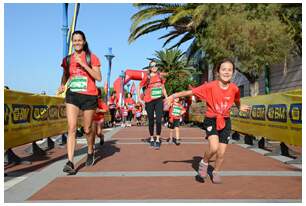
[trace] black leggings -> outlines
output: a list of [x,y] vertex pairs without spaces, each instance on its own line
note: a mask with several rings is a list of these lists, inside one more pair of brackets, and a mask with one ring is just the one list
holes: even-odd
[[155,110],[156,118],[156,135],[158,135],[158,137],[161,133],[161,129],[163,110],[163,99],[161,98],[154,100],[145,104],[145,107],[147,114],[149,122],[149,130],[150,136],[153,136],[154,134],[154,112]]
[[164,123],[167,123],[169,120],[169,111],[164,111],[164,118],[163,116],[164,120]]
[[111,116],[111,121],[112,123],[116,121],[115,120],[116,109],[115,108],[113,109],[109,109]]
[[128,111],[127,121],[132,121],[133,115],[132,111]]

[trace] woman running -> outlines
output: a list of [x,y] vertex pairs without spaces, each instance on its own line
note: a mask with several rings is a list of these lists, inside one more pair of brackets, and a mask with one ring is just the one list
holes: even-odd
[[74,53],[64,58],[62,62],[63,72],[60,86],[58,90],[58,94],[64,92],[66,83],[68,80],[66,95],[65,99],[68,124],[68,140],[67,145],[68,161],[64,167],[63,171],[69,174],[75,174],[76,172],[74,168],[73,160],[76,141],[76,133],[79,110],[83,110],[83,122],[84,132],[86,136],[88,145],[88,151],[87,155],[86,166],[94,165],[93,133],[91,128],[93,116],[97,107],[97,96],[98,92],[95,81],[101,81],[100,61],[89,49],[85,34],[81,31],[75,31],[72,35],[72,42],[74,49]]
[[135,101],[132,99],[132,95],[133,94],[129,93],[128,92],[127,97],[125,100],[125,104],[128,108],[127,124],[128,127],[131,127],[131,123],[133,118],[133,110],[135,105]]
[[111,96],[108,103],[109,107],[109,110],[111,115],[111,119],[112,127],[116,126],[116,110],[118,101],[116,97],[116,93],[114,90],[111,94]]
[[175,98],[194,95],[206,102],[207,106],[206,116],[204,122],[204,127],[206,131],[206,137],[209,142],[209,150],[205,152],[202,160],[200,161],[198,173],[203,178],[207,177],[207,170],[210,159],[217,153],[216,164],[212,176],[213,183],[221,183],[221,179],[219,173],[224,160],[224,156],[230,136],[231,128],[230,109],[234,103],[241,111],[246,112],[250,110],[250,106],[240,104],[240,93],[239,89],[235,84],[230,82],[233,76],[235,69],[235,65],[231,59],[224,59],[219,63],[215,69],[217,73],[218,79],[187,91],[176,93],[168,97],[167,101],[169,105]]
[[[150,142],[150,146],[158,150],[161,144],[160,139],[161,129],[163,110],[163,97],[167,97],[167,93],[164,85],[165,81],[161,78],[161,74],[158,72],[158,68],[155,61],[151,61],[149,65],[149,73],[144,76],[137,89],[137,95],[140,102],[140,89],[144,87],[145,88],[144,97],[145,104],[145,108],[147,112],[149,123]],[[156,116],[156,139],[154,139],[154,113]]]

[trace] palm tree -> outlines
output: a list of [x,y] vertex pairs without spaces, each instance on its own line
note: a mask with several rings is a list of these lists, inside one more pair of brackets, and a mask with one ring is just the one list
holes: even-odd
[[[161,39],[165,39],[163,46],[164,47],[177,38],[182,37],[168,49],[177,48],[184,43],[190,40],[193,40],[190,46],[189,52],[187,54],[187,62],[198,50],[202,49],[198,39],[206,38],[204,36],[205,28],[212,19],[217,15],[217,11],[220,12],[225,9],[223,4],[198,4],[194,3],[180,4],[166,4],[161,3],[155,4],[141,3],[133,5],[141,10],[132,16],[133,23],[130,30],[129,43],[131,43],[140,37],[155,31],[162,29],[171,29],[168,33],[158,38]],[[146,22],[140,25],[144,20]]]
[[157,64],[160,69],[161,72],[165,72],[167,74],[166,76],[167,80],[165,85],[167,90],[168,94],[171,94],[175,92],[182,91],[188,89],[189,85],[194,83],[193,78],[193,76],[197,74],[197,70],[193,67],[187,66],[187,62],[183,52],[181,50],[177,49],[165,49],[167,50],[156,51],[154,55],[156,57],[152,58],[149,58],[149,60],[154,60]]
[[[172,29],[169,33],[165,35],[160,37],[160,39],[165,39],[164,47],[172,40],[182,35],[184,35],[180,41],[171,48],[176,47],[185,42],[195,37],[192,35],[194,28],[193,29],[192,15],[193,11],[196,4],[161,4],[163,3],[155,4],[141,4],[134,4],[137,8],[142,9],[131,17],[133,23],[131,27],[131,32],[129,38],[130,43],[134,41],[141,36],[162,29],[168,29],[170,26]],[[144,21],[151,19],[155,19],[140,25],[139,24]]]

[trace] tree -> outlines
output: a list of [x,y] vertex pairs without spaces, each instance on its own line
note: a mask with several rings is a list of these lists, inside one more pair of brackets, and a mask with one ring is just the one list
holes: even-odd
[[[206,5],[200,4],[168,4],[160,3],[156,4],[146,3],[138,3],[133,5],[141,10],[133,15],[131,19],[133,22],[130,30],[129,43],[131,43],[140,37],[158,30],[163,29],[171,29],[167,34],[160,37],[159,39],[165,39],[165,42],[163,46],[165,46],[173,40],[179,37],[182,37],[176,44],[172,45],[169,49],[173,48],[178,47],[182,44],[194,38],[195,31],[200,27],[202,18],[200,14],[203,12],[203,7]],[[193,14],[197,17],[197,21],[193,22]]]
[[[209,58],[213,64],[224,57],[230,57],[236,59],[238,70],[245,75],[251,84],[251,95],[254,96],[259,93],[258,82],[259,77],[263,71],[266,64],[270,65],[281,62],[286,58],[292,49],[294,43],[288,34],[288,29],[286,25],[281,22],[277,16],[273,15],[266,15],[263,11],[259,17],[253,19],[248,10],[245,12],[241,11],[239,12],[228,12],[228,15],[220,15],[215,19],[214,23],[210,24],[206,29],[205,39],[202,39],[201,43],[203,48],[209,54]],[[274,8],[266,9],[271,12],[278,11]]]
[[[293,53],[301,55],[301,17],[302,15],[301,4],[199,4],[136,4],[141,11],[134,15],[132,19],[134,22],[131,29],[130,42],[134,41],[139,37],[157,30],[171,28],[172,30],[159,39],[165,39],[164,46],[176,38],[183,36],[179,41],[169,48],[178,47],[185,42],[189,40],[193,40],[188,50],[187,57],[187,62],[200,51],[205,53],[206,63],[215,64],[221,57],[231,57],[235,58],[238,64],[238,68],[249,80],[251,84],[251,93],[255,96],[258,92],[256,88],[258,78],[265,65],[283,62],[288,57]],[[155,19],[139,26],[142,21],[156,18]]]

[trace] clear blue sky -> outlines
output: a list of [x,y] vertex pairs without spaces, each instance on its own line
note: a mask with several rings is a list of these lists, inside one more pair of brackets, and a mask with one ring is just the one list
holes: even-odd
[[[4,6],[5,13],[4,26],[4,84],[10,87],[10,89],[35,93],[39,93],[44,90],[50,95],[54,95],[59,85],[62,72],[60,65],[62,58],[62,44],[63,38],[62,29],[62,4],[10,4],[6,3]],[[76,29],[84,31],[91,51],[99,57],[102,64],[101,70],[103,76],[102,82],[97,83],[98,87],[104,85],[108,68],[108,65],[104,56],[108,51],[108,47],[112,47],[114,56],[111,79],[111,84],[117,78],[121,70],[130,69],[141,69],[148,64],[147,58],[152,57],[156,50],[161,50],[164,41],[157,38],[167,32],[166,30],[153,33],[140,38],[130,45],[128,43],[128,39],[131,23],[130,17],[138,11],[138,10],[130,4],[120,4],[101,3],[97,4],[81,4]],[[68,23],[70,25],[73,14],[73,10],[74,4],[69,4]],[[182,50],[187,49],[188,43],[181,47]]]

